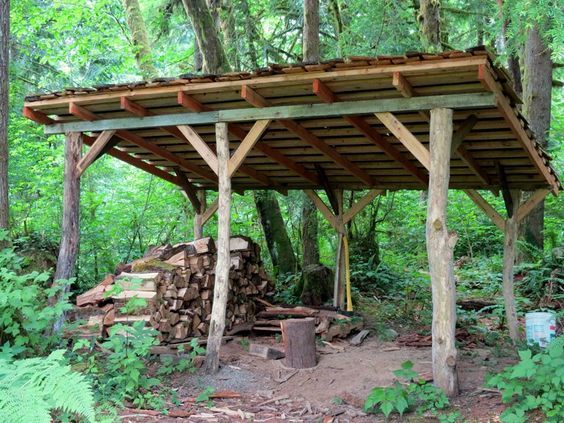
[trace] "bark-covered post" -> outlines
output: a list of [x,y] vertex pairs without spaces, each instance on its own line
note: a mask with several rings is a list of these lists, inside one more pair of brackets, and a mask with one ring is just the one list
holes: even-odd
[[198,197],[201,206],[200,209],[195,211],[194,222],[194,239],[199,239],[203,237],[203,214],[206,209],[206,194],[204,190],[200,190],[202,191],[198,191]]
[[[54,281],[63,280],[67,280],[75,276],[80,234],[79,219],[80,197],[80,178],[78,174],[77,165],[80,161],[83,141],[82,133],[74,132],[70,132],[65,135],[65,162],[63,191],[63,215],[61,227],[62,233],[56,269],[54,277]],[[64,319],[60,319],[55,325],[55,331],[60,330]],[[65,286],[64,293],[68,292],[70,286]]]
[[217,147],[219,192],[218,221],[218,237],[216,269],[212,312],[207,345],[206,360],[206,369],[208,373],[217,373],[219,369],[219,355],[222,338],[225,327],[226,306],[229,286],[230,251],[229,247],[230,235],[231,180],[229,176],[228,163],[230,156],[227,123],[216,123],[216,141]]
[[510,337],[514,343],[519,340],[518,325],[516,310],[514,291],[514,281],[513,273],[516,254],[516,247],[518,232],[518,219],[517,212],[520,201],[520,191],[511,191],[513,203],[513,211],[512,216],[507,218],[505,222],[504,239],[503,274],[503,292],[505,307],[505,313]]
[[345,246],[343,238],[346,234],[346,229],[343,220],[344,209],[343,204],[343,190],[335,190],[335,194],[338,204],[338,214],[334,217],[336,217],[338,237],[337,253],[335,274],[334,297],[334,307],[345,309],[345,271],[346,273],[345,264]]
[[456,396],[458,392],[458,381],[456,365],[457,361],[457,351],[455,345],[456,305],[456,291],[454,277],[453,252],[457,238],[455,234],[449,234],[447,227],[447,209],[448,189],[450,174],[450,155],[453,129],[452,110],[441,108],[431,110],[430,137],[430,170],[427,221],[426,226],[426,236],[430,275],[431,275],[433,312],[432,325],[432,356],[434,384],[445,391],[448,396]]

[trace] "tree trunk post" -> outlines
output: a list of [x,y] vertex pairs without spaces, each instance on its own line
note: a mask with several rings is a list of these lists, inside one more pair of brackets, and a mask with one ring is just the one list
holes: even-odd
[[427,249],[432,288],[433,317],[432,322],[432,349],[433,379],[436,386],[444,390],[449,397],[458,395],[458,381],[456,365],[457,359],[457,351],[455,345],[456,305],[456,291],[454,277],[453,252],[457,239],[456,234],[449,234],[447,227],[447,211],[448,189],[450,174],[450,155],[453,129],[452,110],[441,108],[431,110],[430,137],[430,172],[426,233]]
[[304,14],[303,37],[303,60],[307,62],[316,62],[320,60],[320,38],[319,31],[320,27],[319,6],[319,0],[304,0]]
[[194,218],[194,239],[199,239],[203,237],[203,214],[206,209],[206,194],[204,190],[200,190],[202,191],[198,191],[198,198],[201,205],[201,209],[196,211]]
[[[82,133],[76,132],[65,133],[65,161],[63,193],[63,215],[61,227],[62,233],[56,269],[54,276],[54,281],[63,280],[67,280],[75,276],[80,234],[79,220],[80,198],[80,178],[78,174],[77,165],[80,161],[83,141],[83,137]],[[55,323],[55,331],[60,330],[64,321],[64,316]],[[70,289],[70,285],[66,285],[60,299]]]
[[301,369],[314,367],[317,363],[316,358],[315,333],[315,319],[311,318],[303,319],[286,319],[281,322],[282,337],[285,350],[285,365],[288,367]]
[[514,292],[514,278],[513,273],[516,254],[516,248],[518,232],[518,216],[517,212],[520,201],[520,191],[511,191],[511,195],[513,200],[513,212],[512,217],[506,219],[505,223],[504,238],[503,275],[503,292],[507,325],[511,339],[514,343],[519,340],[518,325]]
[[225,321],[227,300],[229,285],[230,253],[229,245],[230,241],[230,218],[231,196],[231,180],[228,169],[228,163],[230,156],[228,131],[226,123],[221,122],[216,124],[216,137],[218,161],[219,200],[218,215],[218,237],[216,270],[212,311],[207,345],[206,360],[206,369],[208,373],[217,373],[219,369],[219,355],[222,338],[225,328]]
[[346,270],[345,261],[345,244],[343,239],[346,234],[346,229],[343,220],[344,209],[343,202],[343,191],[339,189],[334,191],[338,202],[338,214],[335,216],[337,224],[337,232],[338,238],[337,251],[335,275],[334,294],[334,299],[333,303],[334,307],[341,309],[345,309],[345,274]]

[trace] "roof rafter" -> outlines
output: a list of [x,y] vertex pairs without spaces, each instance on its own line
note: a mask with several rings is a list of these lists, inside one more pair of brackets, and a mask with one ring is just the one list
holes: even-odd
[[[345,121],[349,122],[353,126],[372,142],[378,146],[384,153],[397,162],[401,164],[401,166],[425,185],[428,185],[428,176],[416,166],[396,148],[390,143],[374,128],[367,122],[365,118],[357,116],[344,116]],[[318,79],[313,81],[313,93],[328,103],[335,103],[340,101],[339,97],[331,91],[325,83]]]
[[[281,165],[291,170],[298,175],[311,182],[319,184],[317,176],[307,170],[306,168],[264,143],[255,143],[254,148]],[[204,105],[189,95],[184,92],[178,92],[178,103],[189,110],[196,112],[201,112],[212,111],[212,109]],[[228,123],[228,131],[237,138],[242,141],[247,136],[248,132],[238,124],[234,123]]]
[[[212,173],[200,168],[200,167],[192,164],[183,159],[178,157],[167,150],[147,141],[141,137],[135,134],[125,130],[118,130],[115,135],[119,137],[149,151],[158,156],[174,163],[186,170],[196,174],[203,178],[217,183],[217,177]],[[99,117],[94,113],[84,107],[74,103],[69,103],[69,113],[84,120],[92,121],[99,120]]]
[[[279,119],[278,122],[305,142],[330,159],[370,186],[374,184],[372,178],[363,170],[338,152],[300,124],[291,119]],[[247,85],[243,85],[241,92],[241,97],[246,100],[249,104],[259,108],[270,107],[269,101]]]

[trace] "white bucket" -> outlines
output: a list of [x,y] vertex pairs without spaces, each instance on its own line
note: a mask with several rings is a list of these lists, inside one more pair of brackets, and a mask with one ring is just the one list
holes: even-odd
[[534,312],[530,313],[526,313],[525,317],[527,342],[529,345],[538,344],[541,348],[545,348],[556,336],[556,322],[554,314],[547,312]]

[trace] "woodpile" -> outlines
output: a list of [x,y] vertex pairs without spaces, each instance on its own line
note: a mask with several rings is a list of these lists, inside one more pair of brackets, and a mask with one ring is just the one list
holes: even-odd
[[[129,264],[118,266],[117,275],[110,275],[94,288],[77,297],[77,317],[88,316],[88,327],[98,326],[104,336],[109,326],[118,323],[127,323],[142,320],[159,332],[159,340],[164,343],[207,334],[211,317],[215,271],[215,242],[208,237],[190,242],[151,248],[144,257]],[[273,285],[263,268],[258,245],[247,237],[234,237],[230,239],[231,265],[229,276],[229,289],[226,316],[226,332],[237,326],[253,323],[258,312],[256,300],[273,295]],[[143,299],[141,306],[132,307],[138,299]]]

